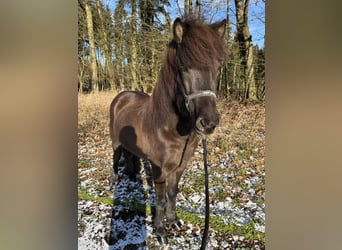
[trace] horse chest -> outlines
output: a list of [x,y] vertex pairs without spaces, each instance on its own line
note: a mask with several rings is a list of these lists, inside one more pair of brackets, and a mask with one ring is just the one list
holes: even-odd
[[[152,153],[154,160],[159,159],[156,163],[157,165],[162,166],[166,165],[173,166],[178,166],[182,163],[187,163],[194,153],[195,148],[197,144],[197,136],[193,135],[188,137],[178,137],[176,140],[174,136],[172,141],[167,135],[163,137],[159,137],[158,145],[155,145],[153,153]],[[156,148],[159,150],[155,150]]]
[[151,161],[156,165],[161,166],[166,164],[173,164],[178,163],[182,155],[183,149],[185,144],[185,140],[183,138],[179,138],[172,136],[172,132],[170,130],[163,128],[155,129],[155,133],[148,135],[150,136],[145,136],[141,143],[144,144],[145,151],[147,158]]

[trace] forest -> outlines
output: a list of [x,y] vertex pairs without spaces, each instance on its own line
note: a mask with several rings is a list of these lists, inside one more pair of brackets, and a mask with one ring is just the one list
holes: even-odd
[[195,0],[161,0],[157,1],[133,0],[116,0],[112,1],[96,0],[78,0],[78,93],[87,93],[112,90],[118,92],[125,90],[137,90],[151,93],[156,82],[166,46],[172,35],[172,23],[174,19],[188,14],[201,15],[209,23],[223,19],[227,20],[225,39],[228,52],[228,57],[225,63],[221,68],[217,84],[217,93],[221,97],[242,102],[251,100],[252,101],[265,102],[265,46],[256,43],[250,29],[250,23],[255,22],[263,26],[265,21],[264,10],[261,15],[250,15],[249,11],[253,8],[264,8],[265,0]]

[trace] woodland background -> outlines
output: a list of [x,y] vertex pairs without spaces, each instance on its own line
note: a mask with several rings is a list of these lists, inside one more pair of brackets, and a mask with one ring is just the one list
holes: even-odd
[[[218,94],[230,100],[243,101],[256,101],[265,102],[265,44],[260,44],[260,40],[264,41],[264,37],[252,37],[250,30],[250,24],[264,25],[265,19],[264,13],[265,0],[198,0],[194,1],[188,0],[161,0],[157,1],[133,0],[117,0],[113,1],[95,0],[78,0],[78,92],[86,93],[112,90],[118,92],[122,90],[138,90],[151,93],[158,76],[166,46],[172,36],[172,23],[175,17],[191,13],[203,15],[208,22],[214,22],[226,18],[227,22],[225,38],[228,50],[228,60],[221,68],[217,86]],[[258,15],[248,13],[253,8],[259,8]]]

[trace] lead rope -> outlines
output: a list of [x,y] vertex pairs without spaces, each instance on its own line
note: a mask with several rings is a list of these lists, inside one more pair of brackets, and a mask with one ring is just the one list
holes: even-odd
[[205,250],[206,248],[207,243],[208,239],[209,219],[209,190],[208,185],[209,187],[208,174],[207,155],[207,144],[205,136],[202,137],[203,153],[204,170],[205,174],[205,203],[206,207],[205,212],[205,225],[203,234],[202,238],[202,242],[200,250]]

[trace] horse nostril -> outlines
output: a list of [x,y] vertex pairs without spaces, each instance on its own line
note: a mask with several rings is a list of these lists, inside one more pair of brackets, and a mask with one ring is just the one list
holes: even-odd
[[204,119],[200,119],[200,121],[199,121],[201,126],[209,133],[212,133],[213,131],[216,127],[217,123],[213,121],[207,121],[209,120],[202,118]]
[[209,122],[205,128],[207,132],[208,133],[212,133],[214,130],[216,126],[217,125],[213,122]]
[[208,127],[209,128],[213,130],[216,128],[216,124],[212,122],[211,122]]
[[204,129],[206,127],[206,123],[207,124],[205,119],[202,119],[201,118],[200,123]]

